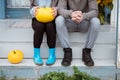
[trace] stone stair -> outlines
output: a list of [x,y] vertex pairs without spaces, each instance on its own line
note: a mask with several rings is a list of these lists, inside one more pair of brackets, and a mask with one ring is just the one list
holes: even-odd
[[[101,27],[99,35],[94,47],[94,48],[92,51],[92,56],[95,61],[95,66],[91,68],[85,66],[81,60],[82,48],[84,47],[86,35],[78,32],[69,33],[70,37],[69,39],[70,39],[71,46],[73,50],[73,60],[71,66],[66,68],[66,67],[61,66],[61,61],[63,57],[63,52],[60,44],[58,39],[57,38],[56,50],[57,48],[56,52],[57,58],[58,58],[55,64],[51,66],[46,66],[45,64],[42,66],[38,66],[34,64],[32,59],[33,53],[33,31],[31,27],[31,20],[29,19],[3,19],[5,20],[0,20],[0,68],[6,75],[10,74],[9,71],[10,71],[15,74],[12,74],[7,77],[18,75],[16,76],[19,76],[17,72],[17,71],[21,70],[21,68],[29,71],[29,70],[33,72],[33,73],[30,72],[31,73],[24,72],[23,75],[21,74],[22,77],[30,77],[35,78],[33,77],[49,72],[52,68],[52,71],[59,71],[57,70],[69,72],[72,66],[76,66],[81,70],[86,72],[89,74],[93,73],[92,74],[99,77],[103,80],[114,80],[116,77],[116,72],[115,74],[116,66],[116,30],[114,26],[106,25],[101,25]],[[12,64],[8,62],[7,58],[8,52],[15,49],[18,49],[24,52],[24,57],[23,61],[19,64]],[[44,39],[41,48],[41,53],[42,57],[44,60],[45,63],[48,56],[48,48],[46,42],[46,37],[44,34]],[[38,70],[38,71],[37,75],[36,74],[36,70]],[[15,70],[16,72],[14,72]],[[33,74],[35,75],[32,75]]]

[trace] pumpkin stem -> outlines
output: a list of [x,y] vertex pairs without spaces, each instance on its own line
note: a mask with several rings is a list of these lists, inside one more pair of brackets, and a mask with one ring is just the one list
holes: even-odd
[[17,52],[13,51],[14,54],[17,54],[15,53]]

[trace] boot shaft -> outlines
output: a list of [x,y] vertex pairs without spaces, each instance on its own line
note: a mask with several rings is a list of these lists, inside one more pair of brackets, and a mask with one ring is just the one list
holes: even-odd
[[65,48],[63,49],[64,53],[64,58],[71,60],[72,60],[72,49],[70,48]]
[[34,48],[34,54],[40,54],[40,48]]
[[83,49],[83,53],[89,55],[91,53],[91,49],[85,48]]
[[55,50],[57,49],[53,48],[49,48],[49,55],[55,55]]

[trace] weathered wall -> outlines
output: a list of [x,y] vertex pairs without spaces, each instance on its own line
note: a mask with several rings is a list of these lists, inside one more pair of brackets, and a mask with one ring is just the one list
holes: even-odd
[[30,1],[28,0],[7,0],[7,7],[10,8],[25,8],[30,6]]

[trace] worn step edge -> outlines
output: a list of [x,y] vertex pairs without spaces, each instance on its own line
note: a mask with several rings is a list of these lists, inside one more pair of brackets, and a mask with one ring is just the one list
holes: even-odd
[[[12,64],[7,60],[9,59],[0,59],[0,66],[18,66],[19,68],[19,66],[23,67],[21,66],[26,67],[36,67],[39,65],[34,64],[33,59],[23,59],[21,63],[17,64]],[[97,67],[102,66],[115,66],[115,60],[111,60],[105,59],[107,60],[103,59],[94,59],[95,65],[95,66],[99,66]],[[72,64],[71,62],[71,66],[82,66],[86,67],[82,61],[80,60],[82,59],[73,59]],[[45,63],[47,59],[43,59],[44,65],[38,67],[50,67],[61,66],[61,63],[62,59],[57,59],[55,64],[51,66],[47,66]]]

